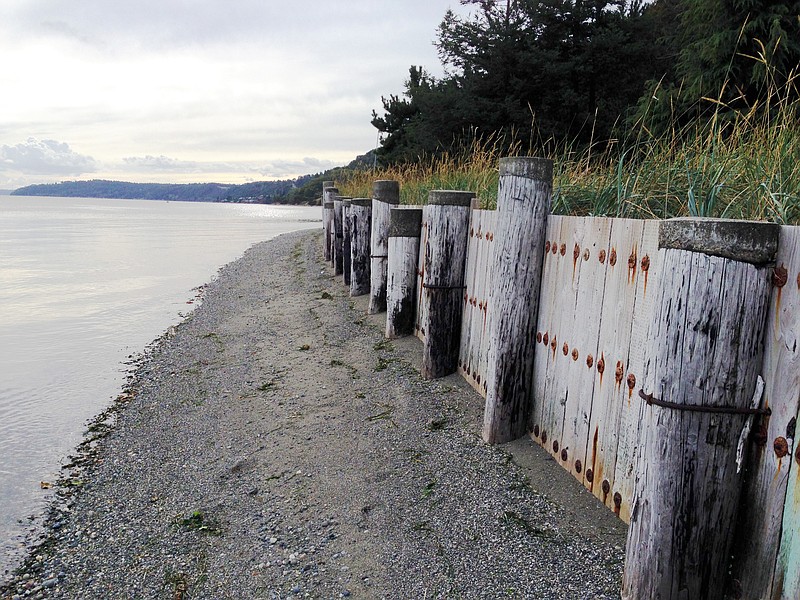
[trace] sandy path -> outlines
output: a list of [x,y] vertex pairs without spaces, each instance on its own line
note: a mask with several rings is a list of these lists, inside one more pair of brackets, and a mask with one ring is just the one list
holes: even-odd
[[[421,345],[412,338],[388,344],[380,333],[381,318],[365,317],[365,300],[348,298],[342,285],[321,262],[319,233],[291,234],[256,246],[207,287],[202,307],[154,346],[132,381],[132,398],[119,403],[96,428],[99,438],[72,475],[82,491],[56,504],[47,526],[50,537],[2,592],[2,597],[59,598],[583,598],[618,597],[625,527],[540,451],[525,440],[500,448],[487,447],[480,439],[481,400],[457,375],[434,382],[421,381],[417,369]],[[107,436],[103,424],[115,420]]]

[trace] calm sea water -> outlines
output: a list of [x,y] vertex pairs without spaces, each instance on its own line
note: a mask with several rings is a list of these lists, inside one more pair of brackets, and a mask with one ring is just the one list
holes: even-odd
[[240,256],[250,245],[289,231],[319,226],[320,208],[96,199],[12,197],[0,195],[0,579],[20,553],[21,536],[30,525],[28,516],[40,512],[50,491],[43,490],[40,482],[57,480],[60,465],[80,440],[87,420],[107,407],[125,381],[127,356],[141,352],[151,341],[191,310],[196,287],[212,279],[220,267]]

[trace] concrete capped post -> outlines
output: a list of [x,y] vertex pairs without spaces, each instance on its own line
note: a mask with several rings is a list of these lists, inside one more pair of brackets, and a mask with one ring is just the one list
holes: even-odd
[[373,183],[372,199],[373,197],[372,216],[371,258],[371,276],[369,314],[377,314],[386,310],[387,262],[388,250],[388,235],[390,211],[392,207],[399,204],[399,182],[391,180],[378,180]]
[[470,206],[475,193],[466,191],[430,191],[428,202],[423,214],[427,235],[424,250],[423,286],[422,302],[426,303],[427,329],[423,347],[422,376],[427,379],[439,378],[457,371],[462,316],[463,311],[464,275],[469,229]]
[[643,424],[648,433],[636,475],[636,486],[627,543],[623,596],[627,599],[654,598],[670,599],[689,598],[722,599],[726,595],[731,543],[736,522],[743,477],[737,467],[737,445],[748,415],[760,409],[756,383],[763,363],[765,323],[770,299],[772,269],[780,228],[776,224],[708,219],[676,219],[662,223],[659,239],[663,278],[657,290],[645,359],[644,385],[639,395],[646,404]]
[[490,443],[503,443],[525,435],[533,396],[533,368],[535,344],[530,341],[535,338],[546,226],[551,204],[553,168],[552,160],[519,157],[501,159],[493,261],[494,277],[488,300],[489,342],[488,352],[487,395],[484,415],[483,438]]
[[419,207],[400,208],[396,207],[391,209],[388,235],[387,304],[386,337],[393,338],[414,334],[416,310],[417,274],[423,209]]

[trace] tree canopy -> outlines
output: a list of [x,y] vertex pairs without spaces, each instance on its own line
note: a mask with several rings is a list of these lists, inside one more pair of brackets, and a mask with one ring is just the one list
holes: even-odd
[[384,135],[379,154],[384,163],[408,161],[446,150],[466,136],[505,134],[505,139],[534,147],[548,138],[586,143],[618,136],[625,126],[647,116],[651,128],[679,114],[700,117],[707,108],[750,106],[764,97],[770,86],[784,88],[794,75],[800,60],[800,0],[781,2],[766,0],[657,0],[649,4],[638,0],[460,0],[473,9],[467,18],[447,12],[438,28],[435,44],[446,75],[434,79],[420,66],[411,66],[404,93],[383,98],[383,115],[373,112],[373,125]]

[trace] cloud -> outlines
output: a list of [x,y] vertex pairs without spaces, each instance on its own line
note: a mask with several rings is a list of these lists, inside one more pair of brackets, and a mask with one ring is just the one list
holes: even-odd
[[341,165],[329,160],[306,157],[301,160],[279,160],[273,161],[262,166],[259,171],[264,177],[271,178],[289,178],[304,174],[309,174],[323,171]]
[[0,146],[0,170],[7,171],[13,171],[33,175],[47,175],[74,176],[97,171],[97,162],[90,156],[80,154],[72,150],[67,143],[59,142],[54,140],[29,138],[26,142],[12,146],[4,145]]
[[248,174],[254,177],[267,178],[292,178],[302,175],[319,172],[342,165],[333,161],[310,157],[294,160],[279,159],[265,163],[241,162],[220,162],[183,160],[162,155],[158,156],[147,155],[139,157],[129,157],[123,158],[124,167],[144,173],[159,173],[204,174],[231,173]]

